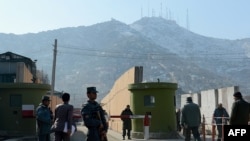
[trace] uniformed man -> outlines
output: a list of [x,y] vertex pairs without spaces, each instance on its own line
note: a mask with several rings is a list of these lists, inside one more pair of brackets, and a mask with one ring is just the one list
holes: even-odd
[[45,95],[45,96],[42,97],[42,101],[36,109],[36,113],[37,129],[38,137],[38,141],[50,141],[50,133],[51,133],[50,129],[52,124],[51,113],[51,112],[48,106],[49,106],[50,102],[50,97]]
[[[123,136],[123,140],[125,140],[125,137],[127,133],[127,135],[129,140],[131,140],[131,132],[130,134],[132,127],[132,123],[131,118],[121,118],[121,119],[123,122],[123,128],[122,126],[123,131],[122,136]],[[128,115],[133,115],[133,113],[130,108],[130,105],[127,105],[125,109],[121,112],[121,116]]]
[[87,103],[82,109],[81,112],[83,118],[84,124],[88,129],[87,137],[86,141],[106,141],[107,139],[106,135],[107,131],[107,125],[105,117],[104,111],[100,105],[94,100],[96,100],[98,91],[97,92],[96,87],[87,87],[87,95],[89,99]]

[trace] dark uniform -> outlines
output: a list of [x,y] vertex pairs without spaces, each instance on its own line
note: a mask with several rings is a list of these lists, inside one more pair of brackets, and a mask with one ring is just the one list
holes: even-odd
[[[121,118],[121,119],[123,122],[123,129],[122,127],[123,131],[122,136],[123,136],[123,140],[125,140],[125,137],[127,133],[128,139],[131,139],[131,134],[130,134],[132,127],[131,118]],[[127,107],[121,112],[121,116],[128,115],[133,115],[133,113],[130,109],[130,107],[128,104]]]
[[[87,139],[87,141],[103,141],[101,135],[102,137],[101,132],[103,131],[107,132],[107,128],[108,128],[105,117],[104,112],[104,111],[100,105],[97,102],[93,101],[88,101],[88,103],[82,108],[81,112],[85,126],[88,128]],[[99,128],[102,123],[103,127],[100,131],[100,128]]]

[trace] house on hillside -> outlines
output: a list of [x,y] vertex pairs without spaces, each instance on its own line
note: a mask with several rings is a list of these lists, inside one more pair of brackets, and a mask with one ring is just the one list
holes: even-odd
[[41,101],[42,96],[46,94],[46,92],[50,90],[51,86],[47,84],[40,84],[36,76],[36,60],[34,61],[29,58],[11,52],[7,52],[0,55],[0,112],[5,114],[1,114],[0,119],[0,136],[17,136],[36,135],[36,130],[35,109]]
[[36,60],[34,60],[34,61],[29,58],[10,52],[5,52],[7,53],[0,54],[0,82],[3,83],[20,83],[18,82],[25,83],[37,83],[38,81],[36,75]]

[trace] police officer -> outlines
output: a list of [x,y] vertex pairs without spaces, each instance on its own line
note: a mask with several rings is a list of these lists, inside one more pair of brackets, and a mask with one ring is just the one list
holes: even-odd
[[103,141],[107,140],[106,134],[107,132],[107,125],[105,117],[104,111],[100,105],[94,100],[96,100],[98,91],[97,92],[96,87],[87,87],[87,95],[89,99],[88,101],[82,109],[81,112],[83,118],[84,124],[88,129],[87,137],[86,141]]
[[51,115],[51,111],[48,106],[49,106],[50,102],[50,97],[45,95],[45,96],[42,97],[42,101],[36,109],[37,132],[38,134],[38,141],[50,141],[50,135],[51,131],[50,130],[52,123]]

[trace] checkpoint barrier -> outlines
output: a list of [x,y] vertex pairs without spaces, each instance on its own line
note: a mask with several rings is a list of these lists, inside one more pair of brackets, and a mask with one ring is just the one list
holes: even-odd
[[[216,125],[222,125],[222,136],[221,141],[224,141],[224,125],[226,125],[226,120],[230,119],[227,117],[210,117],[212,122],[211,124],[206,123],[204,115],[203,114],[202,129],[203,141],[206,141],[206,124],[207,126],[209,125],[213,126],[212,127],[211,131],[212,141],[215,141],[216,129]],[[222,124],[216,124],[215,120],[213,119],[220,119],[218,118],[222,118]],[[208,116],[207,118],[209,118]]]
[[73,114],[73,118],[77,119],[81,119],[82,117],[82,115],[80,114]]
[[151,115],[147,114],[143,115],[111,115],[110,118],[124,118],[139,119],[143,119],[144,127],[144,139],[148,140],[149,138],[149,132],[150,120],[152,117]]
[[[221,141],[224,141],[224,125],[228,124],[226,122],[226,120],[230,119],[227,117],[221,116],[223,117],[213,117],[212,122],[212,128],[213,126],[212,131],[212,141],[215,141],[215,136],[216,132],[215,127],[216,129],[216,125],[222,125],[222,136]],[[222,119],[222,123],[220,124],[216,124],[215,120],[213,119]]]

